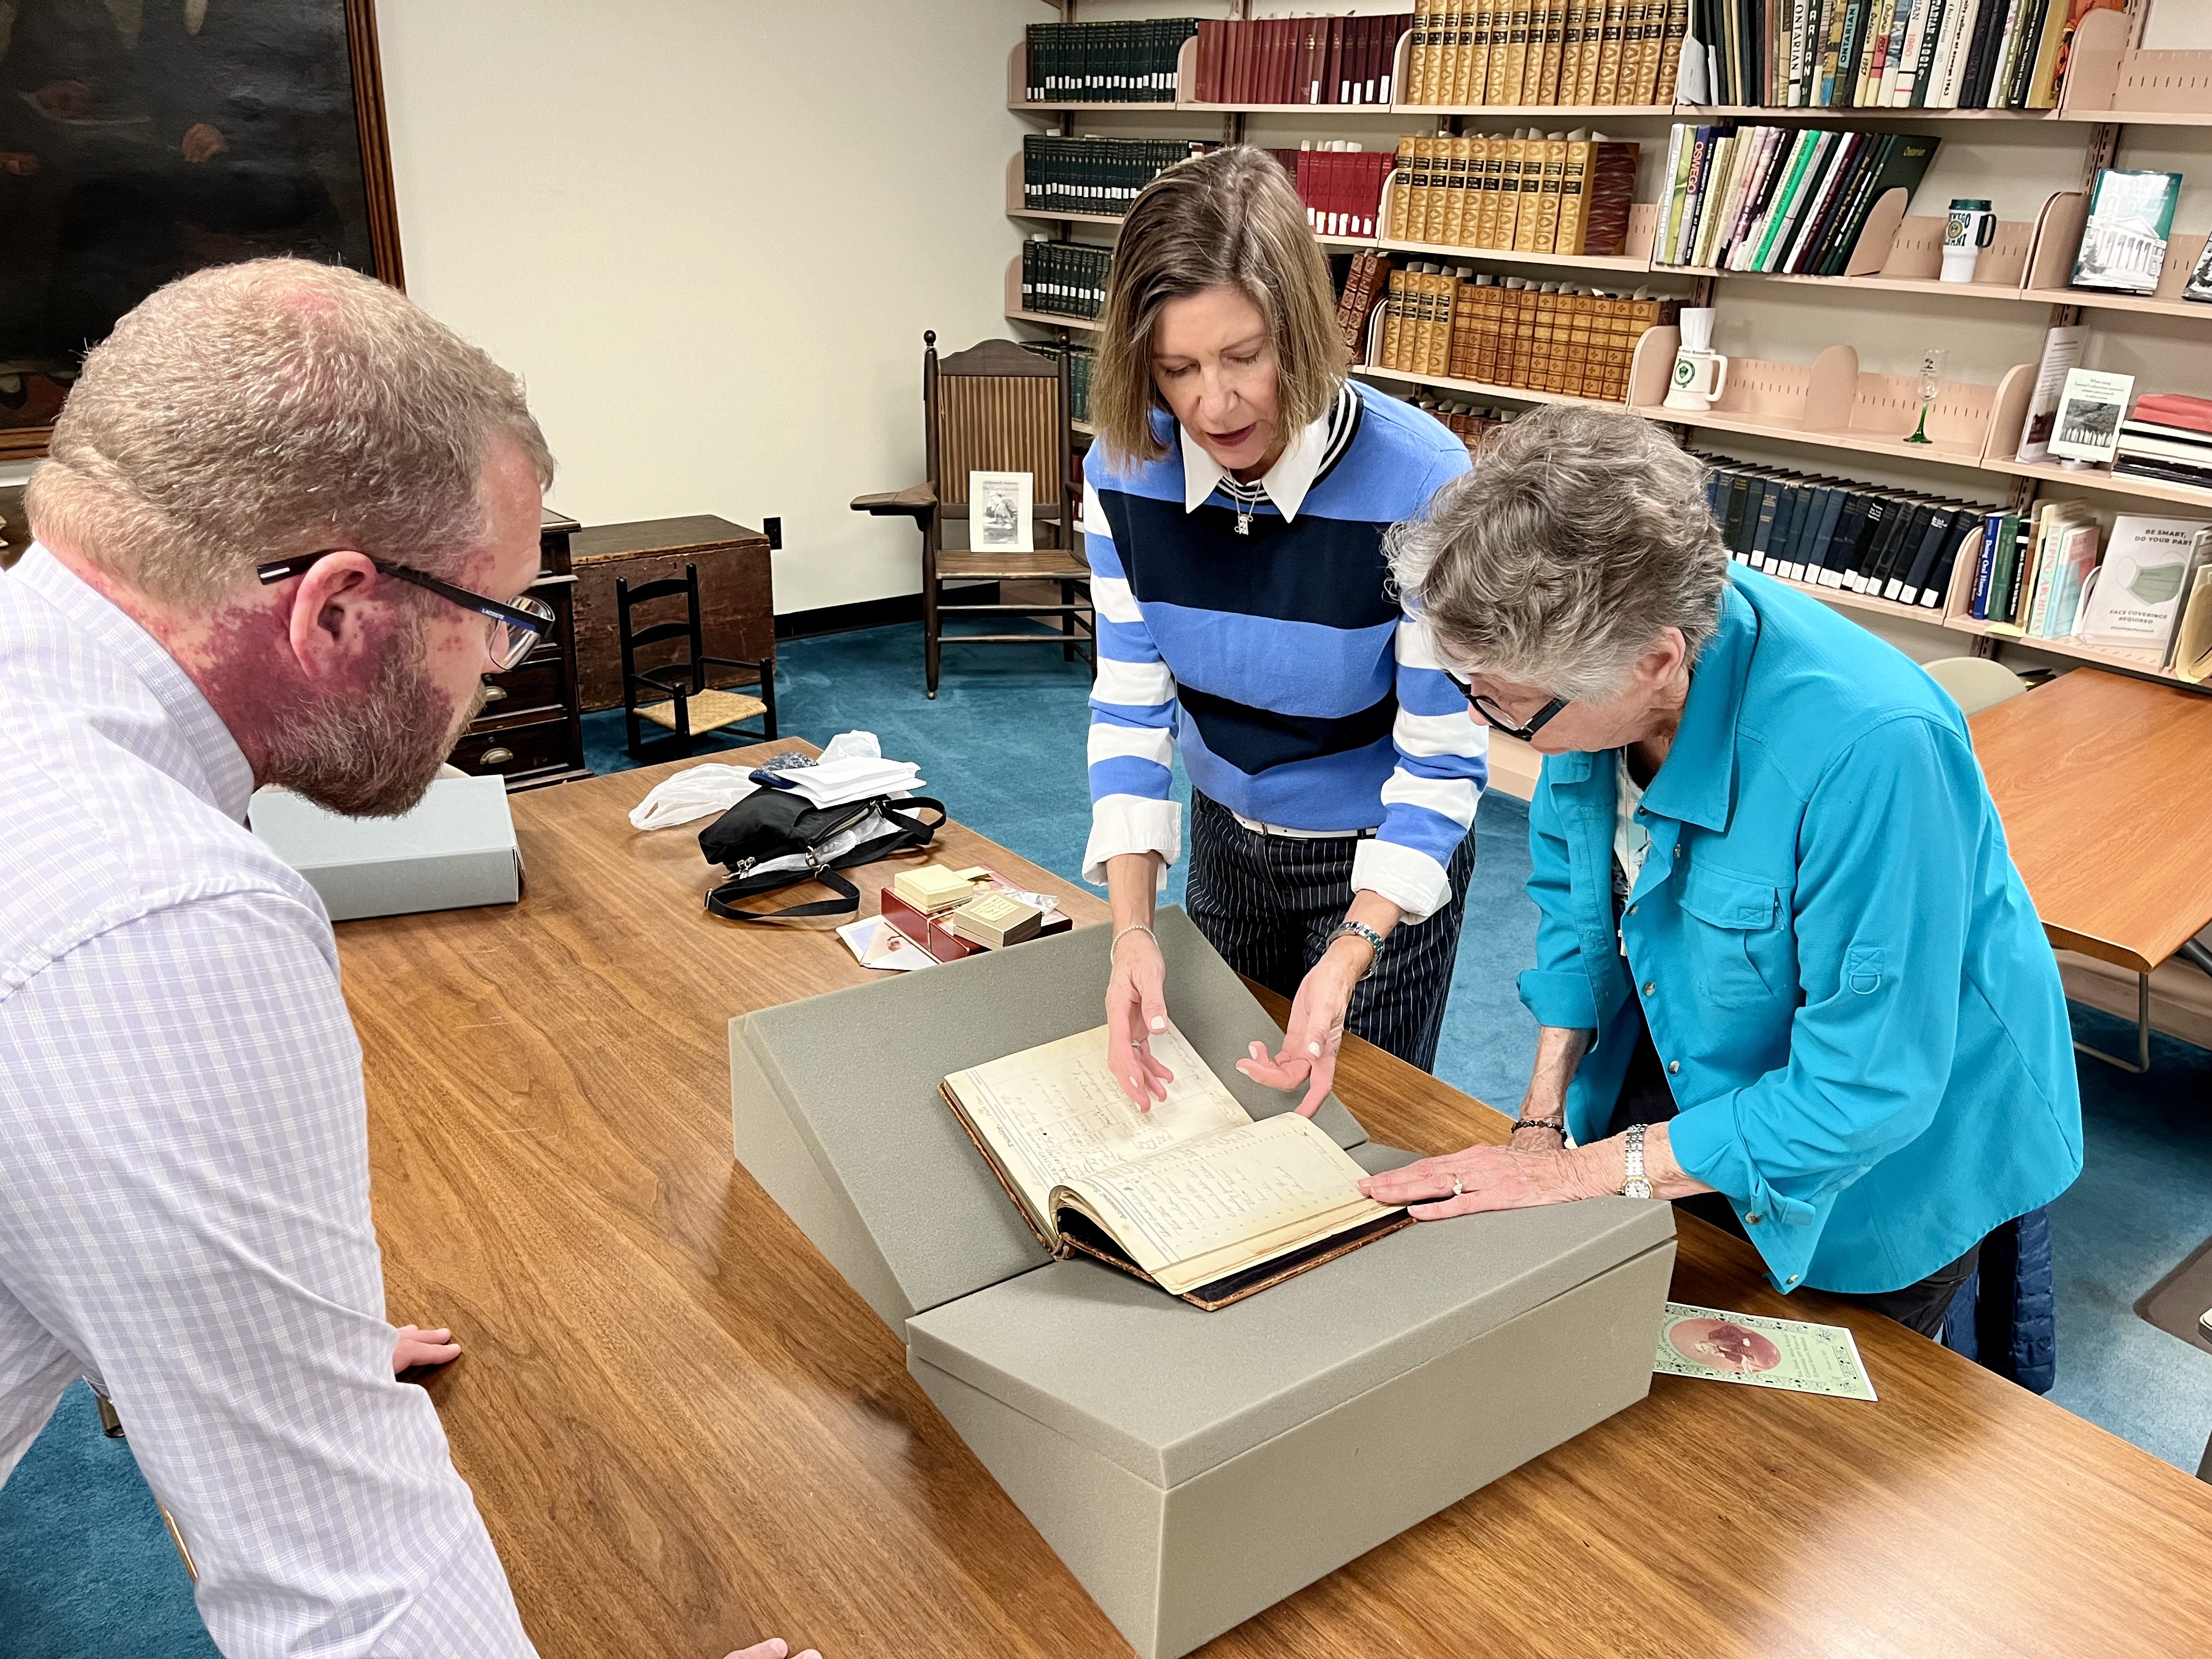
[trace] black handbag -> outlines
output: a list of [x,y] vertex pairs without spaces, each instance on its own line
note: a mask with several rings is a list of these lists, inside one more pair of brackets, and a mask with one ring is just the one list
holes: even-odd
[[[707,861],[726,867],[732,878],[708,890],[705,902],[709,913],[727,920],[758,923],[858,914],[860,890],[837,872],[893,854],[927,848],[947,815],[937,799],[878,797],[828,807],[815,807],[796,792],[764,787],[733,805],[698,836]],[[816,880],[842,896],[760,914],[734,908],[734,901]],[[825,860],[817,849],[877,812],[893,828]],[[795,855],[807,859],[806,867],[758,871],[757,866]],[[935,813],[933,820],[908,815],[916,811]]]

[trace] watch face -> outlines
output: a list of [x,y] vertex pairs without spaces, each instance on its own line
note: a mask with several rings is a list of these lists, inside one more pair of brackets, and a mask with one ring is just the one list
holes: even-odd
[[1630,1180],[1626,1183],[1623,1190],[1624,1195],[1638,1199],[1650,1199],[1651,1188],[1649,1180],[1639,1176]]

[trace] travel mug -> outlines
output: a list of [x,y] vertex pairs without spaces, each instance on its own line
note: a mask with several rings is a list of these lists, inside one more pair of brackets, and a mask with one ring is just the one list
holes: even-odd
[[1946,283],[1969,283],[1973,280],[1979,252],[1993,244],[1996,219],[1987,199],[1954,198],[1950,204],[1946,222],[1940,280]]

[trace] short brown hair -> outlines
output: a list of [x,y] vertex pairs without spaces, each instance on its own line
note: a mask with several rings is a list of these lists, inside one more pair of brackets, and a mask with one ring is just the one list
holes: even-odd
[[515,442],[550,485],[554,464],[517,379],[392,288],[342,268],[284,258],[202,270],[160,289],[130,313],[87,358],[26,495],[33,533],[52,538],[160,603],[206,603],[235,588],[259,562],[338,545],[450,576],[484,535],[478,491],[488,447],[498,437]]
[[1729,555],[1705,500],[1705,468],[1648,421],[1618,410],[1556,404],[1534,410],[1486,435],[1469,471],[1441,488],[1419,517],[1393,526],[1385,541],[1395,578],[1411,605],[1429,621],[1438,648],[1455,667],[1576,698],[1607,696],[1668,626],[1680,630],[1692,660],[1717,629],[1728,582]]
[[1152,337],[1164,305],[1217,287],[1231,286],[1251,300],[1267,323],[1279,366],[1279,417],[1283,432],[1294,435],[1328,411],[1345,379],[1350,356],[1336,325],[1334,294],[1327,265],[1287,173],[1265,150],[1240,144],[1178,164],[1157,178],[1133,204],[1115,246],[1091,387],[1091,419],[1110,457],[1152,460],[1167,452],[1152,428],[1152,412],[1162,407],[1152,375]]

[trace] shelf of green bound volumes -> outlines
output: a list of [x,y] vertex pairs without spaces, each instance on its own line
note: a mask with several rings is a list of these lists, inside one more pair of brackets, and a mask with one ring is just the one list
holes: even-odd
[[1101,326],[1097,318],[1027,309],[1022,304],[1022,257],[1018,253],[1008,264],[1005,288],[1005,315],[1007,319],[1042,326],[1095,331]]

